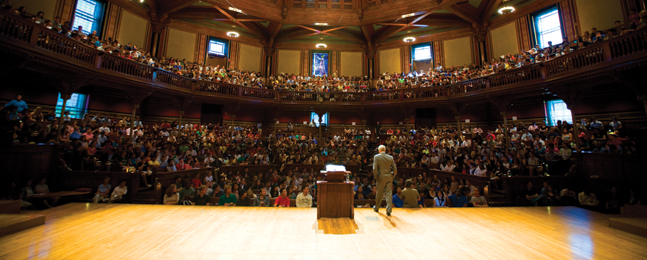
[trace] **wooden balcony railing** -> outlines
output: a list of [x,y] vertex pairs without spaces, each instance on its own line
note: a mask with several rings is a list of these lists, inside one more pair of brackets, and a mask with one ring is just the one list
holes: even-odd
[[593,44],[588,47],[546,62],[513,69],[500,73],[443,86],[354,93],[350,92],[293,92],[254,88],[218,82],[196,80],[161,69],[138,63],[134,61],[104,53],[64,35],[59,34],[20,16],[0,9],[0,38],[4,44],[0,46],[10,46],[22,50],[32,48],[40,55],[51,53],[53,58],[58,58],[99,71],[105,70],[123,74],[126,79],[130,77],[140,82],[144,80],[160,87],[189,92],[202,96],[228,98],[235,97],[243,99],[261,100],[265,102],[287,104],[311,104],[320,102],[343,105],[376,104],[399,102],[418,102],[437,99],[448,99],[471,93],[475,94],[491,89],[538,84],[580,72],[603,68],[607,64],[612,65],[647,58],[647,28],[609,40]]

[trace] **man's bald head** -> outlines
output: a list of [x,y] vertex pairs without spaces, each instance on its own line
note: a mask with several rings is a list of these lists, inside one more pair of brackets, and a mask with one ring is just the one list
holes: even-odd
[[380,145],[378,148],[378,151],[381,153],[386,151],[386,147],[384,145]]

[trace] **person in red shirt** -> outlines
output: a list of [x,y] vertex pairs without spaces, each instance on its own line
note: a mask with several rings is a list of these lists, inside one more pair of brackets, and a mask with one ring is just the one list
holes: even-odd
[[196,173],[191,181],[192,186],[195,190],[196,189],[200,188],[202,184],[200,178],[200,174],[198,173]]
[[274,205],[276,207],[289,207],[290,205],[290,200],[287,196],[287,189],[283,188],[285,189],[282,189],[281,194],[280,196],[276,198]]

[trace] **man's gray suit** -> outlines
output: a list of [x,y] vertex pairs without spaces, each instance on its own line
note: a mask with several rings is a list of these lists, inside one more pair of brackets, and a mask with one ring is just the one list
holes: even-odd
[[393,182],[394,178],[397,174],[397,169],[393,157],[385,153],[381,153],[374,156],[373,171],[376,179],[377,185],[376,203],[375,207],[376,211],[380,206],[384,195],[386,195],[386,209],[387,213],[391,213],[392,209],[392,198]]

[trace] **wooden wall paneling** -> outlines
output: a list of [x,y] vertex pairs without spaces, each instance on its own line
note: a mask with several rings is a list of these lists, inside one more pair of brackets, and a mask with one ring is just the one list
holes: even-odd
[[575,1],[576,0],[568,0],[569,5],[571,10],[570,11],[571,16],[572,14],[572,19],[574,26],[575,34],[579,36],[580,35],[582,35],[582,32],[580,26],[579,19],[579,15],[577,12],[577,5]]
[[331,75],[333,74],[331,73],[338,69],[338,62],[337,51],[330,51],[329,65],[329,69],[328,73]]
[[[55,0],[57,1],[56,6],[55,13],[54,17],[61,17],[61,23],[68,21],[72,22],[74,15],[76,0]],[[14,8],[19,8],[16,6],[14,6]]]
[[432,42],[433,43],[434,53],[434,63],[431,68],[435,68],[436,66],[436,64],[440,63],[444,65],[444,61],[443,41],[441,40],[437,40]]
[[239,53],[240,43],[236,41],[230,41],[229,58],[229,68],[238,68],[239,66]]
[[523,47],[522,40],[520,34],[521,29],[520,26],[519,19],[518,19],[514,21],[515,25],[516,37],[517,47],[517,51],[522,50],[522,45]]
[[302,53],[303,56],[302,61],[302,75],[308,75],[312,72],[310,71],[311,65],[311,56],[310,58],[311,52],[308,50],[303,50]]
[[478,49],[477,43],[475,43],[474,38],[475,37],[469,37],[471,49],[470,48],[472,60],[471,59],[473,65],[478,63],[477,60],[479,59],[478,54],[477,47]]
[[519,18],[517,23],[518,27],[517,33],[520,44],[521,49],[526,51],[532,48],[533,46],[530,35],[529,18],[529,16],[524,16]]
[[401,46],[400,51],[400,57],[401,71],[405,73],[406,73],[410,72],[411,66],[411,58],[410,60],[411,54],[410,49],[411,45],[407,45],[405,46]]
[[561,17],[562,23],[564,27],[564,32],[568,38],[571,42],[575,40],[576,36],[579,35],[575,27],[576,23],[577,24],[575,11],[572,0],[567,0],[559,3],[559,8],[561,12]]
[[113,40],[117,40],[119,37],[119,32],[120,32],[123,9],[122,8],[116,5],[115,4],[116,12],[116,21],[115,32],[113,38]]
[[206,64],[206,56],[207,42],[207,38],[208,36],[204,34],[199,34],[197,38],[198,42],[196,46],[197,49],[196,54],[198,56],[193,59],[198,62],[200,64]]
[[105,24],[103,33],[101,39],[105,39],[109,38],[116,39],[118,31],[120,12],[121,7],[112,3],[108,3],[106,11]]

